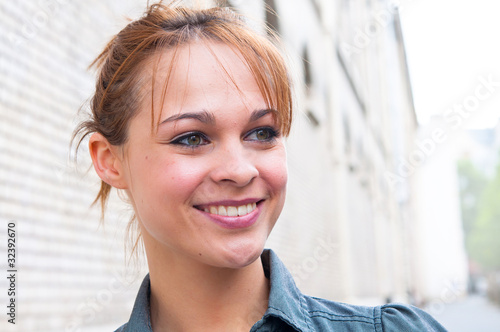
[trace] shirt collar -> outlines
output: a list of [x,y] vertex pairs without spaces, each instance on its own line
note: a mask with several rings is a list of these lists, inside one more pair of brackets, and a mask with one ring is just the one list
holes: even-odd
[[137,296],[135,301],[133,310],[130,319],[125,328],[123,332],[131,332],[136,331],[153,332],[150,321],[150,283],[149,272],[145,277],[141,285]]
[[264,324],[269,317],[276,317],[282,320],[283,322],[299,331],[309,331],[308,316],[305,307],[306,303],[302,294],[296,286],[292,276],[276,254],[271,249],[265,249],[261,256],[263,266],[266,277],[270,280],[270,292],[268,308],[262,319],[256,325],[260,323]]
[[[268,309],[260,321],[255,324],[253,330],[257,329],[263,325],[273,317],[278,318],[284,323],[299,331],[309,331],[308,316],[305,307],[305,301],[302,295],[296,286],[291,275],[275,253],[271,249],[267,249],[262,252],[261,259],[266,277],[270,280],[270,293],[268,305]],[[130,319],[124,330],[125,331],[139,331],[152,332],[150,320],[150,279],[148,274],[144,279],[140,287]]]

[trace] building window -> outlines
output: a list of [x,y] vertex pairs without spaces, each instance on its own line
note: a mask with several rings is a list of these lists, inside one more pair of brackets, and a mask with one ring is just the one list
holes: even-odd
[[318,118],[315,114],[314,109],[315,102],[313,92],[313,82],[311,68],[311,63],[310,63],[308,47],[305,45],[302,51],[302,56],[303,74],[305,91],[306,105],[306,114],[309,119],[311,124],[315,126],[319,126],[320,122]]
[[311,71],[310,65],[309,54],[307,46],[303,48],[302,54],[302,58],[304,77],[304,82],[306,86],[306,88],[309,92],[312,82]]
[[279,22],[277,14],[276,5],[274,0],[265,0],[266,22],[267,28],[276,33],[280,32],[279,31]]

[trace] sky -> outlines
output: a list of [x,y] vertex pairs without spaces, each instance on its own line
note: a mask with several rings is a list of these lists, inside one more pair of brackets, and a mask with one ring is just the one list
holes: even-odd
[[417,116],[419,123],[426,124],[433,115],[450,114],[465,104],[468,108],[463,115],[465,128],[470,129],[495,127],[500,116],[500,0],[401,0],[400,13]]

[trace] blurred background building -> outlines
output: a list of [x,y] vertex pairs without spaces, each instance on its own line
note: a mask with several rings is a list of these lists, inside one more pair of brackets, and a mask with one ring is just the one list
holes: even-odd
[[[458,155],[449,153],[442,147],[451,141],[440,125],[418,129],[398,9],[391,1],[305,0],[228,0],[221,3],[249,16],[255,28],[265,33],[266,26],[279,33],[294,77],[297,99],[295,123],[287,144],[289,160],[289,187],[285,209],[268,243],[284,261],[305,293],[340,301],[371,305],[394,301],[430,306],[431,311],[462,297],[466,291],[468,267],[461,221],[458,174],[454,165]],[[138,286],[145,272],[144,264],[127,267],[123,241],[130,210],[116,195],[111,201],[104,224],[99,224],[99,209],[90,207],[100,184],[92,169],[84,141],[76,164],[69,146],[72,132],[84,115],[76,113],[92,93],[94,73],[86,69],[112,36],[127,24],[126,15],[136,19],[147,5],[145,0],[74,1],[45,0],[41,1],[0,2],[0,219],[5,229],[8,222],[16,222],[18,242],[18,323],[14,331],[109,331],[125,322],[130,314]],[[0,245],[1,253],[6,252],[6,231],[2,230]],[[0,331],[12,328],[5,320],[0,320]],[[6,293],[1,290],[0,303],[7,303]],[[6,278],[0,278],[0,288],[6,288]]]

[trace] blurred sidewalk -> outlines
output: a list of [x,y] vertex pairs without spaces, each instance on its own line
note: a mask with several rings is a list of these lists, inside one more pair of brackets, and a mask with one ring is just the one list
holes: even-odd
[[496,306],[488,301],[486,297],[476,295],[474,296],[470,296],[460,301],[446,305],[446,306],[442,313],[433,316],[446,328],[451,332],[500,332],[500,307]]

